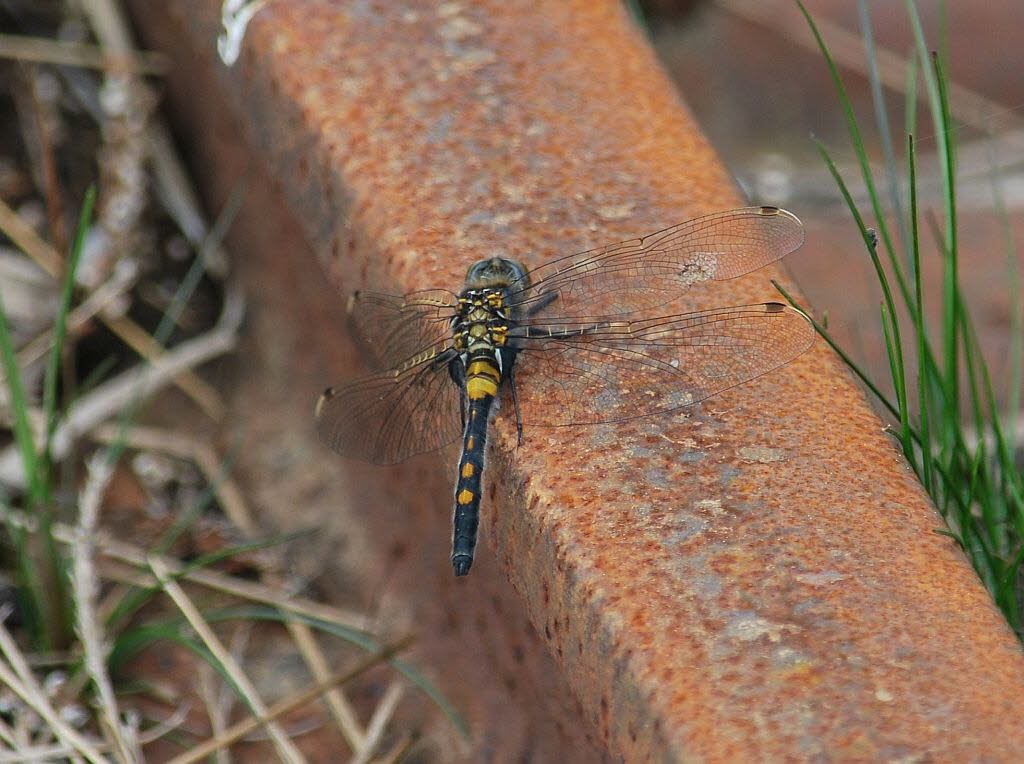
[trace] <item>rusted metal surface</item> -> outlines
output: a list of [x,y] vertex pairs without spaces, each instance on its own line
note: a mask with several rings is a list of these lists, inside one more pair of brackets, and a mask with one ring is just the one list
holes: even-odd
[[[422,651],[474,725],[473,746],[460,754],[474,760],[623,758],[627,760],[1012,760],[1024,747],[1024,663],[1019,646],[951,540],[933,532],[941,523],[864,400],[821,343],[787,368],[672,418],[569,430],[533,428],[517,450],[514,424],[499,412],[491,447],[482,547],[469,579],[454,581],[448,565],[450,463],[430,457],[392,472],[329,463],[345,481],[330,494],[353,496],[343,521],[369,578],[381,574],[388,593],[410,609],[425,635]],[[512,255],[533,263],[739,203],[728,179],[623,10],[614,2],[351,2],[273,0],[254,18],[238,66],[219,70],[212,57],[220,4],[211,0],[171,0],[158,12],[136,0],[141,28],[194,74],[218,72],[206,98],[230,102],[242,119],[252,154],[265,162],[292,213],[336,280],[330,291],[294,270],[309,267],[294,251],[254,237],[265,299],[288,307],[309,296],[311,322],[282,332],[268,307],[255,342],[257,375],[267,363],[289,411],[308,411],[318,381],[353,355],[337,328],[342,292],[367,285],[394,291],[458,284],[467,264],[487,254]],[[761,272],[694,295],[695,308],[771,299],[769,274]],[[321,476],[291,503],[325,511]],[[545,402],[531,398],[524,364],[522,406],[541,413]],[[313,438],[310,420],[290,422],[292,438]],[[304,440],[295,453],[324,457]],[[793,257],[815,257],[813,240]],[[188,109],[201,115],[204,99],[192,99]]]

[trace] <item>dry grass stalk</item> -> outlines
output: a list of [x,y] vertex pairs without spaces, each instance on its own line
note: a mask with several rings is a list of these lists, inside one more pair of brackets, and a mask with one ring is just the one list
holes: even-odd
[[154,119],[151,123],[148,139],[156,184],[156,190],[165,208],[190,244],[198,251],[209,274],[224,279],[228,271],[228,258],[220,243],[223,237],[214,233],[218,223],[211,229],[203,216],[198,196],[193,187],[183,163],[175,148],[169,130],[162,121]]
[[0,682],[8,687],[45,721],[55,736],[69,749],[97,764],[108,761],[93,743],[64,722],[35,678],[28,664],[12,636],[3,623],[7,614],[0,611],[0,650],[6,660],[0,660]]
[[[60,744],[30,747],[23,746],[12,752],[0,751],[0,764],[24,764],[32,761],[51,762],[68,758],[75,760],[81,760],[73,748]],[[180,728],[188,713],[188,705],[179,708],[168,718],[138,736],[138,741],[133,743],[137,751],[142,746],[147,745]],[[96,749],[102,753],[109,751],[109,743],[97,742]],[[136,758],[141,761],[141,754]]]
[[12,748],[16,746],[14,732],[3,719],[0,719],[0,740]]
[[282,758],[288,762],[305,762],[304,758],[277,722],[267,716],[268,710],[251,681],[228,650],[224,646],[181,587],[171,578],[169,569],[155,556],[149,558],[149,566],[165,591],[171,598],[241,693],[245,701],[260,717],[259,724],[263,724]]
[[[22,221],[16,212],[0,199],[0,230],[10,238],[16,246],[20,249],[56,280],[60,280],[63,270],[63,258],[52,246],[36,234],[33,229]],[[159,350],[159,345],[147,334],[150,342],[139,342],[137,333],[126,334],[125,325],[114,317],[108,317],[100,312],[99,317],[115,334],[154,365],[166,353]],[[207,387],[205,383],[187,368],[180,372],[189,382],[180,383],[175,379],[185,393],[191,395],[191,386]],[[201,396],[196,405],[204,406],[204,400]]]
[[[189,570],[181,577],[185,580],[227,594],[276,608],[283,611],[361,631],[369,631],[370,619],[365,615],[341,609],[305,598],[283,593],[278,589],[209,570]],[[137,547],[102,536],[98,542],[101,554],[133,566],[146,567],[147,554]],[[104,571],[104,575],[114,580],[124,581],[139,586],[153,586],[155,582],[151,576],[135,571],[125,573],[115,570]],[[176,559],[160,558],[176,576],[186,567]],[[62,541],[63,532],[61,526],[55,526],[55,536]]]
[[[244,533],[250,537],[256,535],[259,530],[239,488],[230,476],[215,449],[207,442],[193,436],[164,429],[135,425],[124,436],[126,444],[133,448],[168,453],[181,458],[190,459],[199,467],[229,519]],[[121,428],[110,424],[98,427],[90,434],[97,442],[109,444],[117,441],[122,435]]]
[[[182,573],[186,566],[178,560],[161,556],[157,558],[175,576],[220,592],[276,608],[282,611],[363,632],[370,631],[370,619],[365,615],[341,609],[292,594],[284,594],[277,589],[210,570],[188,570]],[[121,542],[101,532],[96,536],[96,544],[101,556],[132,566],[131,573],[115,570],[100,570],[105,577],[143,587],[155,586],[154,576],[138,572],[134,568],[148,568],[148,561],[153,557],[136,546]],[[18,511],[1,510],[3,514],[2,523],[35,532],[35,521]],[[66,525],[58,523],[53,526],[54,539],[62,543],[73,543],[74,531]]]
[[[361,750],[366,744],[367,733],[362,729],[355,712],[342,690],[338,687],[333,687],[325,693],[324,698],[330,713],[343,737],[354,752]],[[319,681],[325,681],[330,675],[328,663],[316,640],[311,628],[307,624],[295,621],[288,621],[287,627],[314,678]]]
[[[76,307],[69,312],[67,318],[67,330],[70,335],[81,329],[88,322],[120,298],[134,283],[137,277],[137,269],[132,261],[126,260],[118,264],[110,278],[94,290]],[[52,329],[46,329],[21,349],[18,354],[19,363],[23,369],[44,356],[50,350],[52,339]]]
[[80,497],[78,523],[72,547],[73,574],[71,583],[76,608],[77,628],[82,645],[85,669],[96,689],[100,717],[112,748],[120,760],[126,762],[137,761],[136,752],[127,739],[108,672],[106,668],[108,651],[96,613],[96,601],[99,589],[98,577],[93,562],[95,551],[94,535],[96,531],[102,499],[113,473],[113,466],[102,453],[90,458],[87,467],[87,478]]
[[0,34],[0,57],[30,63],[39,63],[124,72],[140,75],[162,74],[167,71],[168,65],[166,57],[159,53],[147,51],[130,51],[119,54],[111,54],[101,47],[89,44],[18,35]]
[[[199,668],[199,693],[206,709],[213,737],[218,738],[224,734],[228,725],[226,704],[220,702],[220,695],[216,689],[223,683],[215,681],[216,677],[212,666],[204,662]],[[230,764],[231,757],[227,748],[218,750],[214,754],[215,760],[220,764]]]
[[[241,293],[233,290],[228,293],[218,325],[204,335],[181,343],[143,367],[137,367],[103,384],[82,398],[69,412],[54,434],[52,449],[55,460],[63,458],[72,444],[82,435],[119,412],[136,400],[148,397],[172,381],[183,372],[234,349],[244,309]],[[12,446],[0,453],[0,482],[20,488],[24,485],[25,477],[19,452]]]
[[366,736],[364,744],[357,752],[350,764],[367,764],[376,749],[379,745],[388,724],[404,692],[403,683],[399,680],[395,680],[389,686],[374,712],[367,727]]
[[0,199],[0,230],[22,251],[34,261],[50,276],[55,280],[59,280],[63,272],[64,261],[56,249],[38,235],[33,228],[24,222],[15,210]]
[[[716,0],[716,4],[741,18],[771,29],[783,38],[817,54],[819,48],[807,25],[791,23],[794,17],[779,11],[778,3],[749,0]],[[954,82],[949,82],[949,99],[952,116],[965,124],[986,132],[990,130],[989,121],[992,115],[1007,112],[1003,104],[992,100],[967,87]],[[866,77],[867,73],[864,61],[864,42],[860,36],[827,19],[818,19],[816,23],[823,36],[827,38],[830,52],[836,62]],[[882,46],[876,46],[876,55],[880,80],[887,87],[898,93],[905,93],[907,64],[904,56]],[[927,104],[927,95],[923,90],[918,95],[923,104]]]
[[[36,149],[27,151],[41,185],[52,242],[58,251],[67,251],[68,245],[67,225],[65,220],[63,199],[60,188],[53,138],[59,121],[57,104],[51,99],[41,100],[38,85],[39,76],[38,67],[32,66],[24,68],[23,84],[24,98],[28,103],[28,109],[31,114],[32,129],[25,123],[25,132],[31,132]],[[32,145],[26,140],[26,146]]]
[[[107,316],[103,319],[109,328],[142,358],[150,359],[159,357],[165,351],[162,345],[155,340],[152,335],[127,316]],[[190,372],[179,375],[175,382],[212,420],[218,421],[224,416],[224,405],[218,392],[197,374]]]
[[319,682],[284,699],[273,705],[265,717],[253,717],[232,725],[223,736],[211,739],[195,747],[187,753],[173,759],[167,764],[188,764],[200,760],[221,747],[232,744],[263,724],[269,719],[277,718],[302,706],[332,687],[345,684],[375,666],[390,659],[403,650],[412,642],[412,636],[407,636],[365,658],[352,669],[336,673],[326,680]]
[[420,738],[418,734],[404,734],[398,741],[389,752],[375,760],[372,764],[396,764],[406,758]]

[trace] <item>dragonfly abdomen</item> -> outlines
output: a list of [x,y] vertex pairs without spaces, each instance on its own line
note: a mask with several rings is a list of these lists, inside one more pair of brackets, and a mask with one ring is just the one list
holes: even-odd
[[468,365],[466,381],[467,407],[463,447],[456,484],[452,562],[456,577],[466,575],[471,567],[474,556],[479,519],[482,479],[485,457],[488,420],[501,377],[498,367],[489,360],[475,360]]

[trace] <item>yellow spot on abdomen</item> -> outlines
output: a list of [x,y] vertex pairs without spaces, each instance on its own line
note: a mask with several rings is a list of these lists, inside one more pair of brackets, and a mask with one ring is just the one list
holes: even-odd
[[463,466],[461,472],[461,476],[464,478],[468,478],[473,476],[474,472],[474,464],[467,462]]
[[468,489],[464,489],[458,494],[457,499],[458,504],[463,505],[467,505],[471,503],[474,498],[474,494],[470,491]]
[[475,436],[470,436],[467,440],[465,446],[466,451],[473,451],[475,448]]

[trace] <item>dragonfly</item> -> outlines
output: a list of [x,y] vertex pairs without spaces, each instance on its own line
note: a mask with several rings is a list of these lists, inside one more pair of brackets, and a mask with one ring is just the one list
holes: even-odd
[[[511,397],[520,445],[524,426],[576,426],[618,422],[676,411],[775,370],[803,353],[813,343],[814,329],[805,315],[782,303],[768,302],[677,313],[663,311],[700,284],[736,278],[785,257],[804,243],[803,225],[795,215],[778,207],[758,206],[719,212],[689,220],[642,237],[551,260],[529,270],[515,260],[493,255],[470,265],[462,290],[428,289],[400,296],[357,290],[349,301],[349,314],[359,335],[369,344],[373,373],[341,386],[328,388],[319,398],[315,412],[319,436],[342,456],[388,465],[462,441],[457,473],[451,562],[456,576],[467,575],[474,560],[489,425],[499,396]],[[516,375],[522,366],[530,393],[543,404],[521,412]]]

